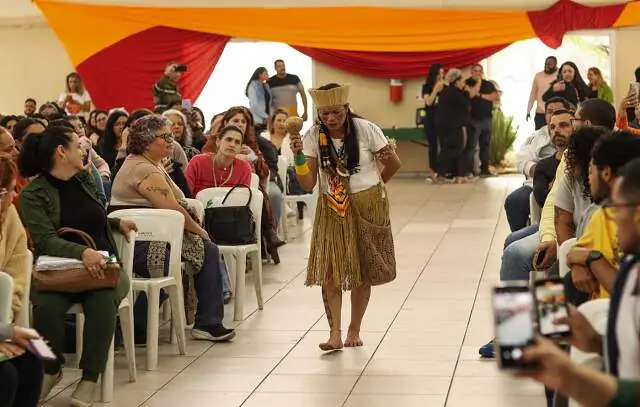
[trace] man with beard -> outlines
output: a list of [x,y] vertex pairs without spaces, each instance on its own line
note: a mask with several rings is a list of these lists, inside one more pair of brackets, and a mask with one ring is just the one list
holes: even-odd
[[534,77],[528,105],[526,119],[530,120],[530,115],[534,102],[536,103],[536,112],[534,117],[535,129],[538,130],[546,124],[545,119],[545,104],[542,98],[543,94],[549,87],[551,82],[557,78],[557,60],[555,56],[550,56],[546,58],[545,63],[544,70],[537,73]]
[[585,225],[583,233],[578,239],[575,246],[569,251],[567,262],[571,268],[571,277],[574,285],[580,292],[585,293],[592,297],[608,297],[613,290],[617,267],[621,257],[620,249],[616,235],[615,210],[607,207],[611,197],[611,190],[618,177],[619,170],[628,162],[640,156],[640,139],[625,131],[620,131],[599,140],[594,147],[589,168],[589,184],[592,196],[593,202],[599,205]]

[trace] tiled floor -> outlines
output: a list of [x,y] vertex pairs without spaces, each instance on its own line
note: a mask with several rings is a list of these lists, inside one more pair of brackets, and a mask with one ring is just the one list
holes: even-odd
[[[214,345],[189,340],[187,356],[177,356],[174,347],[165,341],[160,348],[159,369],[153,373],[144,370],[144,349],[138,349],[138,382],[129,384],[124,355],[117,355],[114,407],[172,407],[178,405],[193,407],[262,407],[279,406],[332,407],[429,407],[433,406],[462,407],[499,407],[503,406],[536,407],[545,405],[542,388],[530,382],[519,381],[498,373],[493,362],[479,361],[476,349],[493,337],[488,289],[497,279],[503,240],[508,231],[502,207],[506,194],[522,182],[518,177],[501,177],[479,181],[472,185],[431,186],[418,179],[397,179],[389,185],[393,225],[396,235],[398,278],[391,284],[374,289],[363,327],[364,347],[327,355],[321,353],[316,345],[326,338],[326,325],[319,289],[303,287],[304,273],[309,241],[309,223],[299,227],[298,237],[281,250],[281,265],[265,267],[264,290],[266,301],[264,311],[257,311],[254,294],[248,278],[245,320],[237,326],[238,335],[234,343]],[[66,368],[64,381],[46,406],[65,406],[79,372]],[[348,325],[349,302],[345,301],[342,324]],[[231,326],[232,306],[227,309],[227,324]]]

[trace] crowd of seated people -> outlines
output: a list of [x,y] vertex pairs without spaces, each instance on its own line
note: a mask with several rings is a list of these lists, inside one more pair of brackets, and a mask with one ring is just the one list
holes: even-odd
[[[267,254],[277,265],[280,261],[277,249],[285,243],[276,235],[283,205],[284,180],[278,178],[278,156],[286,134],[283,123],[289,115],[281,110],[268,119],[275,143],[255,133],[251,112],[242,106],[214,115],[210,130],[205,133],[203,112],[196,108],[184,109],[178,105],[160,113],[143,108],[128,112],[122,108],[107,110],[95,109],[79,75],[74,73],[67,77],[65,91],[56,102],[45,102],[39,107],[31,97],[24,102],[24,115],[8,115],[0,118],[0,196],[2,202],[2,233],[0,237],[0,268],[14,279],[12,313],[14,317],[31,302],[33,311],[32,330],[0,325],[0,379],[13,382],[12,399],[0,401],[1,406],[31,406],[45,399],[62,378],[63,354],[68,352],[68,310],[75,304],[81,304],[85,315],[84,348],[80,362],[82,376],[71,396],[71,406],[92,406],[97,381],[105,368],[111,340],[118,338],[117,315],[119,304],[132,287],[125,275],[120,278],[117,287],[78,293],[40,292],[32,285],[29,299],[25,289],[26,271],[23,264],[28,248],[37,256],[45,255],[74,258],[83,262],[89,273],[98,277],[106,265],[101,250],[118,255],[113,237],[137,229],[134,222],[106,217],[113,210],[139,207],[176,210],[185,218],[181,256],[185,266],[185,311],[193,339],[220,342],[232,341],[236,332],[223,326],[224,306],[232,296],[228,272],[218,249],[187,200],[205,188],[240,185],[251,186],[252,174],[257,174],[264,197],[262,233]],[[136,240],[134,254],[134,277],[149,278],[167,276],[169,269],[169,244]],[[146,344],[146,296],[141,292],[134,305],[135,343]],[[44,337],[58,358],[54,361],[39,361],[33,358],[25,341],[32,337]],[[96,249],[88,247],[83,240],[73,235],[58,235],[57,231],[64,227],[86,232],[96,243]]]

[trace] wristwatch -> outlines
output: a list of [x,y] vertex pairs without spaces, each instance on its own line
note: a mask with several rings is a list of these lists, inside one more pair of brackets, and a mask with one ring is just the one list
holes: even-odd
[[603,254],[601,252],[594,250],[593,250],[588,253],[586,260],[586,266],[591,269],[591,264],[594,262],[603,258]]

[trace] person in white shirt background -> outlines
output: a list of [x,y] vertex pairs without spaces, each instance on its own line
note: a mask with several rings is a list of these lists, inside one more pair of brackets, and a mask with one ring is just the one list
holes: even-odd
[[535,129],[537,130],[545,126],[547,122],[545,119],[545,104],[542,98],[543,95],[549,87],[551,82],[557,78],[558,69],[557,64],[557,60],[555,56],[548,56],[545,61],[545,66],[543,71],[537,73],[534,77],[528,105],[526,118],[529,120],[534,102],[536,103],[536,112],[534,117]]
[[530,214],[529,197],[533,189],[533,175],[535,171],[536,164],[543,159],[554,154],[555,150],[546,124],[555,110],[562,109],[571,111],[576,109],[569,102],[564,99],[557,97],[549,99],[546,103],[545,118],[545,125],[533,133],[524,143],[516,155],[517,167],[518,173],[524,174],[526,178],[524,184],[519,188],[510,193],[507,197],[504,205],[507,218],[511,231],[515,232],[527,226],[527,222]]
[[66,78],[66,89],[60,96],[58,99],[58,105],[64,110],[67,115],[72,116],[78,115],[83,116],[91,111],[92,102],[89,93],[85,90],[83,81],[80,75],[75,72],[70,72]]

